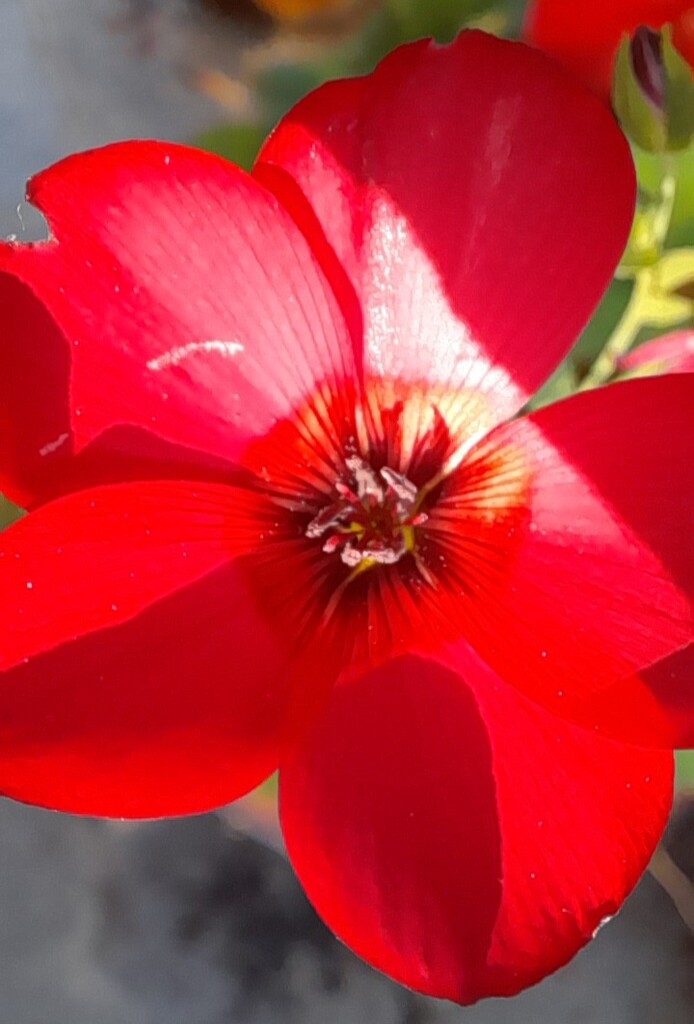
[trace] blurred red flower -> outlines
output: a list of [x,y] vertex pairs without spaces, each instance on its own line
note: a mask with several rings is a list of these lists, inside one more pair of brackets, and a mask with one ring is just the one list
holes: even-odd
[[620,369],[632,373],[636,371],[640,374],[685,373],[694,373],[694,330],[681,330],[654,339],[641,345],[626,355],[620,362]]
[[673,42],[682,55],[694,68],[694,7],[691,0],[603,0],[599,3],[585,4],[561,0],[531,0],[526,12],[524,38],[552,55],[578,76],[601,97],[609,100],[613,70],[618,48],[624,35],[631,35],[642,25],[658,31],[667,24],[673,24]]
[[280,767],[281,819],[290,857],[320,915],[358,954],[415,989],[461,1001],[515,992],[567,961],[635,885],[665,824],[672,793],[672,743],[694,738],[690,680],[657,670],[691,640],[691,376],[628,381],[516,419],[527,399],[568,350],[609,280],[628,233],[634,202],[633,169],[626,143],[604,107],[538,51],[470,32],[445,49],[424,41],[394,51],[371,76],[326,85],[300,103],[270,137],[251,176],[218,158],[172,144],[132,141],[69,158],[31,181],[29,196],[50,221],[52,239],[35,245],[5,244],[1,256],[1,487],[34,511],[0,535],[2,616],[0,787],[14,798],[76,812],[136,817],[194,812],[232,801]]

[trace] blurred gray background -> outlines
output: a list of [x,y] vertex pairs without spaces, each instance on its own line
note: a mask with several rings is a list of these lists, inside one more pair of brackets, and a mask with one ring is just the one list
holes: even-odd
[[[622,912],[572,964],[530,992],[510,1001],[491,1001],[467,1010],[416,997],[367,968],[333,939],[313,914],[281,853],[259,839],[262,831],[241,813],[209,815],[179,821],[132,824],[69,818],[0,800],[0,1024],[408,1024],[691,1024],[694,1019],[694,939],[662,888],[647,875]],[[266,43],[267,25],[260,21],[217,19],[189,0],[0,0],[0,234],[29,239],[41,233],[41,222],[22,201],[27,176],[70,151],[120,138],[152,136],[183,140],[231,118],[228,96],[223,106],[200,83],[240,75],[254,49]],[[673,849],[681,865],[694,876],[694,829],[681,820],[673,835]],[[241,90],[230,105],[253,103]]]

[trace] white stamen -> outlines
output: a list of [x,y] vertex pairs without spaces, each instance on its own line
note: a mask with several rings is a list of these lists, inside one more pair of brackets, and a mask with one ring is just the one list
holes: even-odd
[[380,469],[380,474],[386,482],[393,490],[399,499],[408,503],[415,503],[417,496],[417,487],[403,475],[394,471],[389,466],[385,466]]
[[378,477],[370,465],[358,456],[351,456],[345,460],[347,468],[352,472],[357,488],[357,494],[360,501],[369,496],[373,497],[379,502],[384,502],[385,492],[379,481]]

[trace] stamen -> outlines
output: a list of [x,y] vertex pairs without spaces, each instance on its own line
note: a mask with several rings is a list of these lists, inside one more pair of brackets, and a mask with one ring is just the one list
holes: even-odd
[[338,500],[322,509],[307,526],[306,535],[313,539],[329,533],[321,549],[327,554],[339,553],[343,563],[358,572],[376,565],[393,565],[408,553],[415,552],[415,527],[423,525],[427,520],[427,513],[414,511],[420,496],[417,487],[408,478],[387,466],[383,467],[377,473],[361,456],[351,455],[346,460],[346,467],[354,477],[349,484],[342,480],[336,482],[335,489]]
[[380,471],[381,476],[397,495],[402,500],[409,503],[415,503],[417,496],[417,487],[403,475],[396,472],[386,465]]
[[306,531],[306,537],[315,538],[322,536],[329,528],[339,525],[345,513],[351,506],[346,503],[336,503],[321,510],[318,514],[309,524]]
[[349,456],[346,461],[347,468],[353,473],[357,487],[357,491],[358,499],[362,501],[366,498],[373,496],[380,502],[384,501],[385,494],[377,476],[371,466],[358,456]]

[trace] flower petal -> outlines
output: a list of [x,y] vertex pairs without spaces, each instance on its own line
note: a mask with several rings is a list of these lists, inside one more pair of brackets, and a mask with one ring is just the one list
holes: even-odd
[[170,476],[172,463],[209,465],[235,459],[248,442],[290,411],[323,380],[352,373],[353,357],[339,309],[306,241],[273,195],[238,168],[214,156],[169,143],[130,142],[70,157],[32,180],[28,198],[45,213],[56,238],[32,245],[3,244],[0,252],[0,301],[4,312],[0,399],[13,428],[0,449],[4,473],[20,476],[11,495],[36,500],[74,486],[67,461],[100,436],[99,458],[82,459],[79,485],[144,475]]
[[634,175],[628,147],[609,114],[540,54],[525,47],[476,32],[465,32],[447,48],[425,41],[402,47],[386,58],[371,76],[326,85],[309,96],[286,116],[264,147],[253,173],[280,196],[322,258],[359,347],[363,322],[366,373],[484,392],[490,409],[471,428],[487,426],[515,412],[563,357],[587,319],[610,278],[626,239],[633,211]]
[[280,771],[281,820],[290,858],[317,911],[347,944],[376,967],[417,990],[465,1003],[490,995],[511,995],[564,964],[590,937],[606,916],[615,912],[644,869],[666,821],[672,793],[672,754],[631,747],[596,737],[543,711],[495,676],[471,653],[461,675],[444,664],[415,657],[400,658],[334,691],[330,707],[305,744]]
[[643,681],[654,696],[662,713],[663,709],[674,732],[673,745],[678,748],[694,750],[694,643],[689,645],[646,669],[640,674]]
[[694,330],[684,330],[671,333],[654,339],[641,345],[627,354],[620,362],[620,370],[632,374],[653,374],[694,372]]
[[[463,648],[468,641],[504,678],[558,714],[625,741],[673,745],[677,744],[676,725],[636,674],[693,641],[694,554],[691,543],[691,511],[694,504],[694,434],[691,429],[694,375],[674,375],[627,382],[577,396],[499,428],[474,449],[458,470],[430,523],[448,540],[448,572],[439,612],[455,623]],[[694,683],[690,683],[688,698],[682,690],[680,697],[694,711]]]
[[[0,534],[0,593],[3,609],[0,650],[0,790],[8,796],[58,809],[94,814],[133,817],[189,813],[230,801],[253,787],[275,768],[290,731],[299,725],[292,696],[299,664],[292,665],[289,639],[269,619],[253,587],[250,550],[258,543],[255,497],[221,486],[166,482],[107,486],[65,497],[42,507]],[[304,684],[311,688],[310,665]]]

